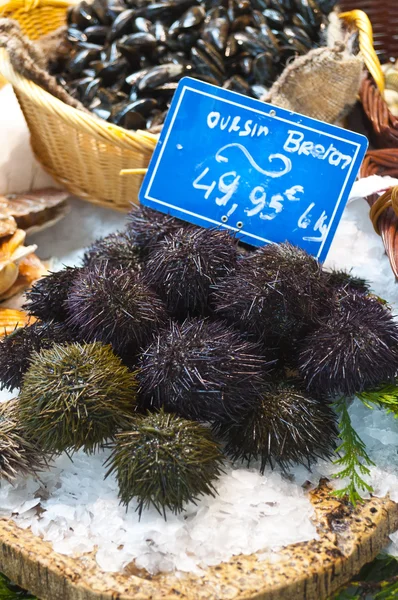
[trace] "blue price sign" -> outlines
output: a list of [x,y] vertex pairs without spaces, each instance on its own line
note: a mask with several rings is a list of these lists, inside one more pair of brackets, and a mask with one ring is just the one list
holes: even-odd
[[205,227],[223,227],[235,231],[243,241],[258,247],[267,243],[289,241],[324,261],[369,142],[364,136],[189,78],[180,81],[159,140],[140,191],[140,200],[142,204]]

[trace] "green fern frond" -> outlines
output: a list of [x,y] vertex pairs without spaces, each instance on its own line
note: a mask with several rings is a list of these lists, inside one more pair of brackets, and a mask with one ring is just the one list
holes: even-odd
[[374,465],[366,451],[366,446],[352,426],[345,398],[340,400],[334,405],[340,417],[339,428],[339,437],[342,442],[336,452],[341,455],[333,463],[341,467],[340,471],[333,476],[343,478],[348,478],[349,482],[344,488],[334,491],[333,495],[340,497],[348,496],[350,502],[354,505],[362,501],[361,491],[373,492],[372,487],[364,481],[363,477],[370,474],[369,467]]
[[356,395],[368,408],[373,408],[375,405],[386,410],[394,415],[395,418],[398,418],[398,386],[394,384],[388,384],[378,389],[362,392]]

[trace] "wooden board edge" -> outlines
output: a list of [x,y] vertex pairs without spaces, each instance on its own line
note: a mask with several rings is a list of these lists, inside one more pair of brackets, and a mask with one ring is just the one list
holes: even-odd
[[127,574],[105,573],[97,567],[94,554],[88,555],[81,561],[53,552],[51,544],[36,537],[28,530],[21,529],[10,519],[0,519],[0,570],[20,586],[28,589],[42,600],[250,600],[324,600],[355,575],[363,565],[373,559],[387,543],[389,534],[398,529],[398,505],[387,498],[373,498],[353,509],[349,504],[331,497],[329,488],[324,483],[309,495],[314,506],[319,539],[288,546],[281,550],[278,562],[267,558],[260,561],[256,555],[234,557],[228,562],[209,568],[203,577],[189,574],[180,578],[172,574],[151,576],[130,567]]

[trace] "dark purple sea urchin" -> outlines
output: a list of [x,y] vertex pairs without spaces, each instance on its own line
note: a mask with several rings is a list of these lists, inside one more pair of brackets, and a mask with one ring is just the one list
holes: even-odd
[[134,206],[128,216],[128,221],[127,230],[132,239],[141,252],[143,256],[147,255],[150,250],[157,246],[158,242],[164,239],[165,236],[175,232],[182,228],[194,228],[194,226],[171,216],[146,207],[141,205]]
[[150,346],[143,354],[138,375],[140,385],[139,402],[140,407],[151,409],[164,407],[168,411],[193,420],[208,420],[228,418],[240,412],[247,406],[251,406],[256,398],[256,386],[262,383],[267,364],[261,356],[257,346],[241,339],[239,334],[224,324],[200,319],[185,320],[182,325],[172,322],[168,328],[158,333]]
[[335,447],[335,441],[337,437],[336,416],[334,412],[328,405],[309,396],[305,393],[300,385],[285,382],[278,384],[267,384],[260,393],[257,404],[238,418],[229,422],[215,423],[214,430],[226,443],[226,452],[235,460],[243,459],[248,461],[259,460],[262,473],[268,463],[272,466],[276,463],[285,468],[292,463],[301,463],[307,466],[316,459],[330,457]]
[[51,273],[34,283],[32,287],[26,293],[27,301],[23,308],[30,314],[44,321],[64,321],[67,317],[67,312],[65,304],[71,287],[76,277],[79,273],[81,269],[77,267],[67,267],[57,272]]
[[197,314],[204,315],[209,312],[209,297],[211,285],[215,284],[219,279],[228,275],[237,267],[237,242],[227,231],[202,229],[181,229],[174,233],[166,236],[151,253],[144,270],[145,276],[148,282],[159,294],[166,304],[169,312],[175,316],[193,316]]
[[177,514],[184,509],[184,504],[190,501],[195,502],[202,494],[215,495],[213,484],[220,474],[223,457],[220,448],[209,429],[197,423],[161,411],[144,416],[137,415],[129,430],[118,434],[113,452],[108,462],[110,468],[107,475],[115,471],[119,487],[119,496],[122,503],[127,506],[136,497],[140,517],[143,510],[153,505],[159,513],[166,517],[166,508]]
[[320,299],[324,295],[326,286],[319,262],[305,252],[286,243],[286,244],[271,244],[240,260],[238,268],[233,276],[224,278],[214,286],[213,299],[217,313],[244,333],[249,333],[252,338],[267,345],[282,344],[286,341],[292,345],[315,320],[321,307]]
[[128,269],[114,268],[104,263],[100,263],[88,268],[83,269],[75,281],[70,291],[67,303],[70,316],[68,323],[79,330],[86,341],[100,341],[111,344],[117,352],[122,351],[129,347],[137,349],[142,345],[147,344],[152,334],[160,324],[164,322],[166,317],[164,306],[159,297],[147,286],[139,275]]
[[331,394],[341,394],[350,395],[395,379],[398,369],[398,326],[389,310],[374,298],[347,292],[337,303],[331,314],[323,320],[320,326],[303,340],[302,351],[299,358],[300,372],[310,390],[319,390]]
[[20,387],[22,382],[23,377],[29,366],[29,362],[33,353],[45,348],[49,348],[55,343],[61,344],[72,341],[73,337],[71,332],[63,323],[51,322],[46,323],[37,321],[31,325],[16,330],[0,341],[0,389],[6,388],[10,390]]
[[134,270],[140,270],[141,266],[141,253],[140,249],[134,242],[128,231],[120,231],[109,235],[103,238],[98,240],[87,249],[83,258],[83,266],[92,266],[102,262],[108,263],[111,266]]

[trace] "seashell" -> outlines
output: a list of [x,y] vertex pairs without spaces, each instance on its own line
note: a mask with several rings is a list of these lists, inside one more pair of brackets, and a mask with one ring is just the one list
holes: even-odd
[[0,336],[2,337],[11,333],[18,328],[23,327],[29,323],[33,323],[37,320],[29,315],[23,311],[19,310],[0,307]]
[[0,296],[0,302],[13,298],[28,289],[36,281],[47,274],[49,265],[43,262],[34,254],[28,254],[19,264],[19,269],[18,276],[13,284],[4,292]]
[[269,8],[263,11],[262,15],[263,14],[267,21],[267,24],[273,29],[279,30],[283,29],[285,22],[285,18],[283,14],[277,10]]
[[[28,234],[36,233],[54,224],[64,217],[69,212],[69,208],[65,202],[69,195],[68,192],[51,188],[44,188],[44,189],[18,194],[4,196],[0,196],[0,214],[5,213],[6,216],[14,218],[18,229],[22,229]],[[3,219],[0,219],[0,236],[2,236],[1,229]]]
[[10,263],[5,265],[0,272],[0,296],[4,294],[13,286],[17,279],[19,271],[18,266],[14,263]]
[[8,235],[12,235],[17,229],[17,224],[15,220],[12,216],[7,216],[2,214],[2,209],[0,203],[0,238]]

